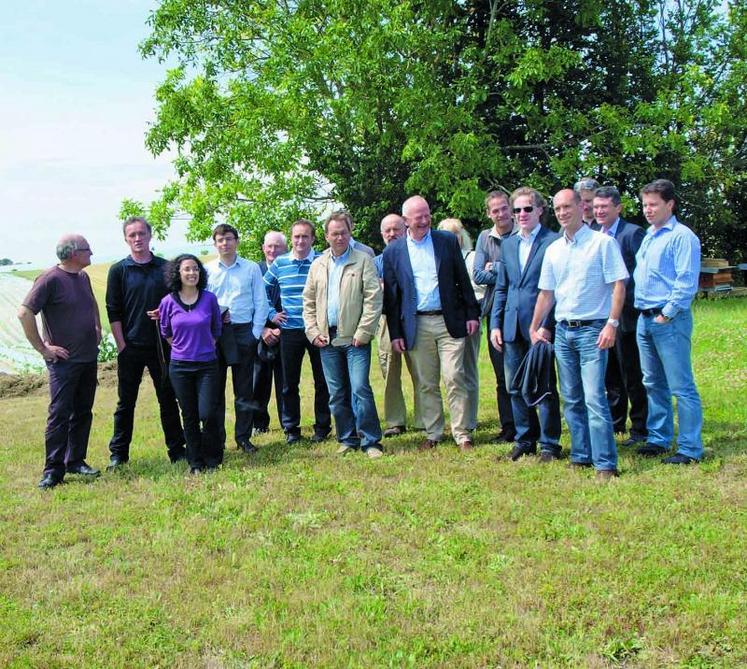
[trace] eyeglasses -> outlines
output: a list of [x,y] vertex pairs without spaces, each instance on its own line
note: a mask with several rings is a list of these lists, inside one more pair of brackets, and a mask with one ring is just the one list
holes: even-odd
[[80,248],[76,249],[76,252],[91,252],[91,248],[89,247],[85,247],[87,248]]
[[526,206],[522,207],[516,207],[512,208],[513,214],[519,214],[520,212],[531,213],[534,211],[534,206]]

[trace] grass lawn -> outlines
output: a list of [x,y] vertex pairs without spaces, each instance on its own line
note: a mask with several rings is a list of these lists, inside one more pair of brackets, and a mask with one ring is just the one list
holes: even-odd
[[[428,455],[415,452],[420,435],[408,434],[388,444],[388,456],[373,462],[361,455],[336,458],[334,444],[286,446],[278,429],[256,440],[261,452],[251,460],[231,449],[221,472],[189,478],[183,465],[170,466],[163,448],[153,390],[143,384],[130,465],[88,484],[77,477],[46,494],[35,489],[43,464],[44,393],[0,401],[0,663],[12,667],[676,667],[742,667],[747,665],[747,300],[728,299],[696,303],[695,368],[705,410],[706,459],[701,465],[676,468],[621,452],[621,478],[599,486],[590,472],[571,472],[566,460],[543,466],[531,459],[513,463],[505,459],[510,446],[490,444],[497,428],[494,394],[486,351],[482,351],[481,425],[475,451],[465,455],[446,443]],[[116,392],[111,380],[99,387],[89,457],[92,466],[105,466]],[[304,371],[306,434],[311,432],[309,368]],[[381,398],[379,369],[370,375]]]

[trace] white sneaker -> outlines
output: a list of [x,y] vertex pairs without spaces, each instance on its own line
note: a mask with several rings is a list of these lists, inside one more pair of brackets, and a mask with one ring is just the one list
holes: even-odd
[[348,445],[343,444],[337,449],[336,453],[339,455],[346,455],[351,452],[355,450],[354,448]]
[[375,447],[371,447],[366,450],[366,454],[367,454],[369,458],[374,459],[379,458],[383,456],[383,451],[380,449]]

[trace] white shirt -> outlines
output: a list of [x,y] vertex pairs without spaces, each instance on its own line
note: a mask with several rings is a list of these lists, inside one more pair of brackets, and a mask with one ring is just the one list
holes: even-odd
[[612,290],[615,281],[625,279],[629,276],[617,242],[606,234],[593,230],[584,225],[576,232],[573,240],[568,239],[565,235],[551,244],[545,252],[539,282],[540,290],[553,290],[556,302],[555,315],[557,320],[590,320],[607,319],[610,313]]
[[541,224],[537,224],[526,238],[521,230],[518,232],[519,243],[519,263],[521,272],[523,273],[530,254],[531,248],[541,228]]
[[441,304],[435,256],[430,229],[425,237],[419,241],[413,240],[408,231],[407,236],[407,247],[413,273],[417,297],[417,311],[436,311],[441,309]]

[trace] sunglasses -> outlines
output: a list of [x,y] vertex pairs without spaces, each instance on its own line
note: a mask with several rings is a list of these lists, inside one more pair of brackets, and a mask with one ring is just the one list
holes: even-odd
[[521,212],[530,213],[534,211],[534,206],[526,206],[522,207],[514,207],[512,211],[513,211],[513,214],[518,214]]

